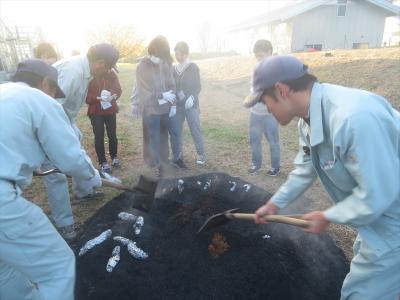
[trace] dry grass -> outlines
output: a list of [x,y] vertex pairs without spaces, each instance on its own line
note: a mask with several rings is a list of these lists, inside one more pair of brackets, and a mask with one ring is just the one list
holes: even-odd
[[[191,137],[185,125],[184,134],[184,151],[189,170],[175,175],[184,176],[217,171],[225,172],[235,176],[239,176],[273,193],[284,182],[287,175],[293,168],[292,162],[297,150],[297,135],[296,122],[280,129],[282,154],[282,172],[277,178],[270,178],[265,175],[269,162],[269,152],[266,143],[264,149],[265,167],[259,175],[248,175],[247,170],[250,164],[250,152],[248,144],[248,111],[242,107],[243,97],[248,93],[250,76],[255,63],[253,58],[236,56],[198,61],[202,72],[203,88],[201,95],[201,117],[206,146],[207,164],[203,167],[197,167],[194,162],[195,152]],[[324,52],[296,54],[308,64],[321,81],[340,84],[370,90],[386,97],[396,108],[400,108],[400,48],[386,48],[388,49],[332,51],[333,57],[326,57]],[[119,101],[120,109],[118,116],[119,157],[122,162],[122,168],[113,175],[120,176],[127,185],[133,185],[140,174],[152,174],[142,162],[142,138],[141,121],[130,118],[130,103],[129,98],[134,80],[135,65],[119,65],[121,84],[123,88],[123,95]],[[97,209],[120,192],[106,188],[102,188],[106,194],[105,198],[83,205],[74,205],[73,208],[76,222],[78,226],[95,213]],[[332,226],[331,232],[338,245],[344,250],[349,259],[352,255],[351,247],[355,232],[343,226]],[[304,195],[311,200],[308,209],[324,209],[330,205],[329,198],[318,181]],[[77,123],[84,134],[83,145],[95,163],[96,157],[94,152],[93,139],[90,123],[83,108]],[[49,212],[45,191],[40,179],[35,178],[32,185],[25,193],[27,197],[44,208],[45,212]]]

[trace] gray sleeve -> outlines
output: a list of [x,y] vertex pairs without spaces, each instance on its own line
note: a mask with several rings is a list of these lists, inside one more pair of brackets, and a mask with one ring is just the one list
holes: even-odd
[[37,102],[38,106],[34,115],[33,124],[38,139],[45,153],[51,162],[64,173],[73,177],[85,179],[89,179],[95,175],[94,168],[90,159],[82,148],[78,139],[71,126],[70,122],[61,105],[49,98],[44,101]]

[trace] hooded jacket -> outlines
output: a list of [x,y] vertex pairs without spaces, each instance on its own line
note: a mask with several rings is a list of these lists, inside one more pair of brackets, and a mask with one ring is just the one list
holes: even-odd
[[136,78],[137,96],[139,100],[139,105],[142,110],[143,108],[143,113],[149,115],[160,115],[168,113],[172,104],[167,103],[160,105],[157,100],[162,99],[162,93],[172,90],[175,94],[175,84],[173,76],[173,71],[171,65],[163,61],[158,64],[152,62],[149,57],[145,57],[140,62],[136,70]]

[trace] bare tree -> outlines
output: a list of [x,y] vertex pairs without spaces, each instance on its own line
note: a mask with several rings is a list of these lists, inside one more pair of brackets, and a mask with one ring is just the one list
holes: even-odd
[[143,44],[144,39],[138,34],[135,29],[132,25],[113,23],[109,23],[100,28],[95,31],[87,33],[87,42],[91,45],[102,42],[107,42],[112,44],[119,50],[121,59],[128,60],[136,58],[142,54],[145,48]]
[[202,53],[207,53],[209,49],[211,40],[212,27],[210,23],[206,22],[207,23],[203,23],[199,30],[199,41],[200,49]]

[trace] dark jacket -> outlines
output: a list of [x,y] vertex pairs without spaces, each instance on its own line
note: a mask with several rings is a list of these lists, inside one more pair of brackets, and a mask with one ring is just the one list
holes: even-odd
[[[189,97],[192,95],[194,98],[194,107],[199,107],[199,100],[198,96],[201,90],[200,74],[198,66],[191,61],[184,71],[180,75],[174,67],[174,76],[176,84],[177,97],[178,101],[177,102],[177,106],[184,106],[187,99]],[[178,95],[181,90],[185,96],[183,99],[179,99]]]
[[88,104],[88,115],[110,115],[114,114],[118,112],[118,107],[115,99],[111,101],[112,106],[104,111],[101,107],[100,100],[96,98],[100,96],[103,89],[107,90],[111,92],[111,94],[116,94],[118,99],[121,95],[122,91],[117,75],[112,71],[111,71],[102,78],[95,78],[91,80],[88,87],[88,91],[86,99],[86,103]]
[[148,57],[144,57],[140,62],[136,70],[136,80],[137,96],[139,100],[139,104],[143,110],[144,113],[148,115],[159,115],[168,113],[172,104],[169,103],[160,105],[157,100],[162,98],[162,93],[171,90],[175,93],[175,84],[172,72],[172,66],[164,62],[155,65]]

